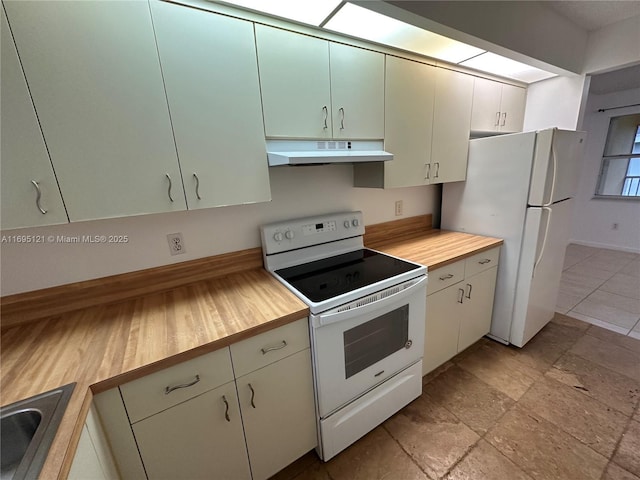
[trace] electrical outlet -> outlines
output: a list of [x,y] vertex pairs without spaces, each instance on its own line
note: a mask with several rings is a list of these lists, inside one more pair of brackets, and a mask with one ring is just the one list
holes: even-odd
[[401,200],[399,200],[395,202],[395,216],[402,216],[403,214],[403,201]]
[[171,255],[175,255],[182,254],[186,253],[186,249],[185,247],[183,238],[181,233],[174,233],[172,234],[168,234],[167,237]]

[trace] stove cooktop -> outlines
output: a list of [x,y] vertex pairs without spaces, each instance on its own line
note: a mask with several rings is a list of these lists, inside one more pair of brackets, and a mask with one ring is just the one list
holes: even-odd
[[280,269],[274,272],[313,302],[320,302],[404,273],[420,269],[420,266],[368,249],[359,250],[291,267]]

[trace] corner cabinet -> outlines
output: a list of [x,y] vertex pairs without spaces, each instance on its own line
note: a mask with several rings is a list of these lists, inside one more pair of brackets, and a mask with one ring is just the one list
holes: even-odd
[[75,2],[35,2],[10,1],[3,2],[44,136],[64,199],[70,221],[75,221],[186,209],[185,200],[148,3],[132,1],[112,2],[79,1]]
[[425,351],[423,361],[423,375],[433,370],[490,332],[500,247],[496,247],[443,267],[430,271],[428,280],[425,334]]
[[477,77],[474,81],[474,88],[471,127],[472,132],[501,133],[521,132],[523,125],[527,89],[515,86]]
[[188,208],[193,209],[269,201],[271,199],[253,23],[165,2],[150,1],[155,32],[178,155],[183,177]]
[[0,9],[1,33],[1,122],[2,127],[1,148],[1,229],[8,229],[68,223],[66,212],[26,82],[4,11]]
[[256,23],[255,27],[266,136],[271,138],[348,139],[382,139],[384,135],[384,54],[337,43]]
[[298,321],[119,386],[121,401],[118,394],[99,394],[98,407],[108,420],[107,433],[114,446],[114,455],[124,479],[138,477],[143,467],[149,479],[201,478],[266,479],[315,447],[317,442],[314,396],[307,319]]
[[430,183],[431,155],[436,68],[429,65],[388,55],[386,59],[385,82],[385,136],[384,145],[386,150],[393,153],[394,159],[388,162],[367,162],[354,164],[354,187],[369,187],[388,188],[426,185]]

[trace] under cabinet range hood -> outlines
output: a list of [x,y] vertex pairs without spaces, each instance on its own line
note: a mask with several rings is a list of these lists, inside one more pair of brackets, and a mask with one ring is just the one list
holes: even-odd
[[267,140],[266,142],[269,166],[292,165],[305,165],[337,163],[372,162],[393,160],[393,154],[383,151],[383,141],[322,140],[318,141],[308,140]]

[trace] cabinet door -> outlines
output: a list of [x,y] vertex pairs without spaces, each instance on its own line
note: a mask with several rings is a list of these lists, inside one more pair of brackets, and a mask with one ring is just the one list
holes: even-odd
[[317,445],[316,423],[310,350],[306,349],[291,356],[237,379],[237,383],[249,456],[254,480],[260,480],[268,478],[313,448]]
[[458,341],[461,318],[463,311],[461,302],[462,290],[464,283],[460,282],[443,289],[427,297],[425,333],[425,350],[423,360],[423,375],[433,370],[454,356],[458,351]]
[[330,61],[333,137],[348,139],[384,139],[384,93],[385,59],[383,54],[346,45],[334,43],[330,43]]
[[[134,424],[132,426],[148,478],[173,480],[178,479],[249,479],[251,476],[249,468],[240,414],[234,381],[224,385],[164,411]],[[226,411],[229,421],[225,416]]]
[[501,100],[502,84],[494,81],[477,77],[474,80],[471,126],[471,131],[488,132],[493,132],[498,131],[501,118],[500,102]]
[[500,131],[505,132],[521,132],[523,127],[526,98],[526,89],[510,85],[502,84],[501,109]]
[[493,267],[478,274],[465,279],[464,283],[463,314],[461,320],[459,337],[458,342],[458,351],[462,351],[490,332],[497,271],[497,267]]
[[473,91],[473,77],[468,75],[438,67],[436,81],[431,161],[431,183],[442,183],[466,180],[466,173]]
[[331,103],[329,64],[329,46],[328,41],[263,25],[256,24],[255,28],[266,137],[295,138],[330,138],[332,130],[330,109]]
[[70,480],[108,480],[108,478],[103,470],[96,450],[92,442],[87,426],[85,425],[83,428],[71,467],[67,479]]
[[385,149],[394,155],[393,161],[384,162],[384,187],[404,187],[428,184],[427,171],[430,165],[433,118],[433,110],[436,69],[431,66],[412,61],[391,56],[386,58],[385,104]]
[[270,191],[253,27],[252,23],[169,3],[153,1],[151,5],[155,30],[179,159],[184,177],[188,209],[270,201]]
[[[46,148],[11,34],[3,9],[1,9],[1,107],[1,122],[2,127],[1,148],[1,229],[7,229],[67,223],[68,221],[58,186]],[[39,208],[37,201],[40,193]]]
[[148,3],[134,1],[106,2],[85,1],[63,2],[28,2],[12,1],[4,3],[36,109],[71,221],[180,210],[186,207]]

